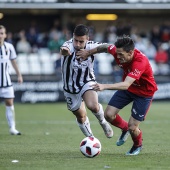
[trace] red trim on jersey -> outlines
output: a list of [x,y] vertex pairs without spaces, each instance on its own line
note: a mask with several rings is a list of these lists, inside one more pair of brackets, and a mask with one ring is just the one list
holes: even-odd
[[128,88],[128,91],[140,96],[146,97],[150,97],[154,95],[155,91],[157,91],[157,86],[153,76],[153,72],[150,64],[148,59],[143,53],[136,49],[134,49],[134,53],[133,60],[129,63],[120,63],[118,57],[117,59],[116,46],[112,45],[111,44],[108,48],[108,52],[113,55],[117,64],[122,68],[124,72],[123,77],[123,81],[128,76],[133,78],[136,79],[132,85]]

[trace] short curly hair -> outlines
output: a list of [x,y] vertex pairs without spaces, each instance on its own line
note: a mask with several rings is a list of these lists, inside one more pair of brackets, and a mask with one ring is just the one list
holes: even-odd
[[128,35],[125,35],[117,37],[117,39],[115,43],[116,48],[121,48],[125,51],[128,52],[132,50],[134,50],[135,46],[134,42],[130,36]]
[[80,24],[76,26],[73,33],[77,36],[82,36],[87,35],[88,36],[89,35],[89,31],[88,27],[82,24]]

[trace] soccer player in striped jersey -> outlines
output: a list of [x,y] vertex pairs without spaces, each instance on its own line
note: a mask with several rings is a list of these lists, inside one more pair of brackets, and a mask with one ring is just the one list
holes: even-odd
[[21,83],[23,82],[23,79],[21,74],[19,70],[15,60],[17,56],[14,48],[13,45],[7,42],[5,42],[6,34],[6,28],[2,25],[0,25],[0,98],[3,98],[5,102],[6,108],[6,116],[8,123],[9,127],[9,131],[11,135],[21,135],[21,133],[17,130],[16,129],[15,124],[15,120],[14,101],[13,103],[14,97],[14,91],[11,80],[9,72],[9,62],[11,62],[14,69],[15,70],[18,77],[18,82]]
[[63,44],[60,49],[60,52],[62,56],[61,60],[62,72],[63,86],[64,93],[67,104],[68,109],[76,116],[76,120],[79,127],[85,136],[93,136],[92,129],[91,131],[90,125],[85,106],[95,115],[104,131],[106,137],[111,138],[113,135],[113,131],[111,127],[104,117],[104,113],[102,105],[98,101],[98,97],[97,92],[92,89],[91,85],[96,84],[96,82],[93,68],[94,64],[94,55],[92,55],[86,60],[82,62],[76,59],[76,53],[81,49],[85,49],[89,50],[100,45],[100,43],[89,41],[89,30],[87,26],[80,24],[75,27],[73,35],[73,38]]
[[[92,85],[93,89],[97,91],[108,90],[117,90],[111,98],[105,111],[105,117],[112,125],[117,127],[121,129],[122,133],[117,142],[117,146],[123,145],[127,139],[130,133],[133,143],[132,148],[125,155],[138,155],[142,148],[142,131],[139,127],[140,123],[145,120],[146,115],[148,111],[153,98],[153,96],[157,88],[156,82],[155,82],[151,66],[148,59],[142,52],[135,48],[135,45],[133,41],[129,36],[124,35],[119,37],[118,37],[114,45],[105,44],[101,45],[96,48],[89,50],[81,50],[78,54],[77,52],[78,59],[86,60],[90,56],[93,54],[100,53],[104,52],[109,53],[113,56],[116,62],[123,71],[124,72],[122,81],[114,84],[96,84]],[[124,120],[119,114],[119,111],[131,102],[133,102],[132,104],[131,115],[128,122]]]

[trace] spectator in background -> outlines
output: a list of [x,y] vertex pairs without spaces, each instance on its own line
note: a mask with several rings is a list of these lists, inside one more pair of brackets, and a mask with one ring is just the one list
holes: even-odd
[[161,40],[160,29],[161,28],[157,25],[153,26],[153,27],[150,33],[150,39],[152,43],[156,48],[157,50],[158,48],[158,46]]
[[164,28],[161,33],[161,41],[164,42],[168,42],[170,39],[170,30],[168,28]]
[[116,27],[117,28],[116,31],[116,35],[119,36],[123,35],[124,33],[124,29],[123,22],[119,21],[118,20]]
[[160,27],[160,34],[161,42],[168,42],[170,39],[170,22],[168,21],[164,21],[163,25]]
[[32,21],[31,25],[27,32],[26,33],[26,38],[27,40],[30,44],[33,52],[37,52],[38,46],[38,39],[39,33],[36,22],[34,21]]
[[[56,77],[61,78],[61,63],[60,48],[66,40],[67,39],[65,39],[68,33],[67,30],[63,30],[66,32],[62,32],[66,34],[60,34],[62,33],[55,31],[57,32],[53,32],[53,37],[50,38],[47,43],[47,46],[51,53],[51,54],[55,54],[56,55],[56,59],[54,63],[55,73],[56,73]],[[69,38],[68,36],[67,38]]]
[[168,46],[167,50],[168,56],[168,64],[170,68],[170,40],[167,44]]
[[62,36],[65,41],[71,39],[72,35],[71,29],[70,31],[67,27],[64,27],[62,31]]
[[104,31],[104,37],[103,41],[109,43],[113,42],[114,39],[115,41],[116,36],[116,32],[117,30],[115,26],[114,26],[112,22],[109,22],[107,25],[107,26]]
[[62,30],[61,26],[60,21],[59,19],[55,19],[53,22],[53,24],[51,28],[50,29],[48,37],[49,35],[49,39],[54,39],[52,38],[56,35],[54,34],[58,34],[59,37],[63,36],[62,35]]
[[160,64],[158,63],[166,64],[168,61],[168,53],[164,50],[162,45],[161,44],[158,48],[158,51],[156,52],[155,59],[156,63],[157,63]]
[[16,44],[16,51],[19,53],[26,53],[27,54],[31,52],[32,50],[30,43],[28,42],[25,35],[25,31],[23,30],[22,29],[19,33],[19,40]]
[[146,52],[148,50],[146,46],[146,44],[143,38],[144,37],[139,36],[141,35],[136,35],[135,43],[135,47],[139,50],[145,54],[145,50]]
[[9,32],[7,33],[6,42],[13,44],[15,47],[14,39],[13,41],[13,36],[12,32]]
[[124,26],[124,23],[120,21],[120,22],[117,23],[117,27],[116,34],[117,36],[121,36],[125,34],[127,35],[131,35],[131,32],[132,26],[130,21],[124,22],[126,23]]
[[163,44],[161,44],[160,46],[159,44],[158,51],[156,53],[155,57],[155,61],[158,67],[158,74],[163,75],[168,75],[170,72],[169,68],[170,69],[168,62],[168,52],[163,48]]
[[144,53],[148,58],[150,62],[151,60],[154,61],[155,57],[157,51],[155,46],[153,45],[149,39],[147,39],[146,44],[146,51],[145,49]]
[[52,53],[59,53],[60,52],[60,48],[65,41],[66,40],[62,37],[60,36],[62,35],[57,32],[55,32],[54,34],[53,32],[53,37],[49,39],[48,44],[47,42],[47,46],[51,52]]
[[9,61],[11,61],[13,67],[16,73],[18,78],[18,82],[21,83],[23,82],[23,79],[21,74],[18,68],[16,61],[17,56],[14,48],[12,44],[9,43],[4,41],[6,37],[6,28],[2,25],[0,25],[0,51],[1,55],[0,60],[0,83],[0,98],[3,98],[5,102],[6,108],[6,116],[10,130],[9,128],[10,135],[21,135],[21,133],[17,130],[16,129],[15,119],[14,100],[14,91],[8,69],[9,67]]
[[89,30],[89,40],[94,40],[95,36],[94,38],[96,32],[95,29],[95,28],[91,22],[89,22],[86,24]]
[[42,32],[44,33],[40,33],[37,40],[37,44],[38,48],[47,48],[47,44],[49,40],[48,33],[46,32]]

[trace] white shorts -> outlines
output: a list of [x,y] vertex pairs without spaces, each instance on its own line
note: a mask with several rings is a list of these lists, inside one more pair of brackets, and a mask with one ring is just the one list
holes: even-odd
[[13,98],[16,97],[14,95],[14,91],[13,86],[9,86],[11,87],[0,88],[0,98],[8,98],[6,99],[10,98],[8,99]]
[[67,104],[68,110],[73,111],[75,111],[79,109],[81,105],[82,101],[82,97],[85,92],[89,90],[92,90],[92,87],[89,86],[96,83],[97,82],[91,81],[87,83],[86,83],[78,94],[74,94],[68,93],[65,91],[64,90],[64,94]]

